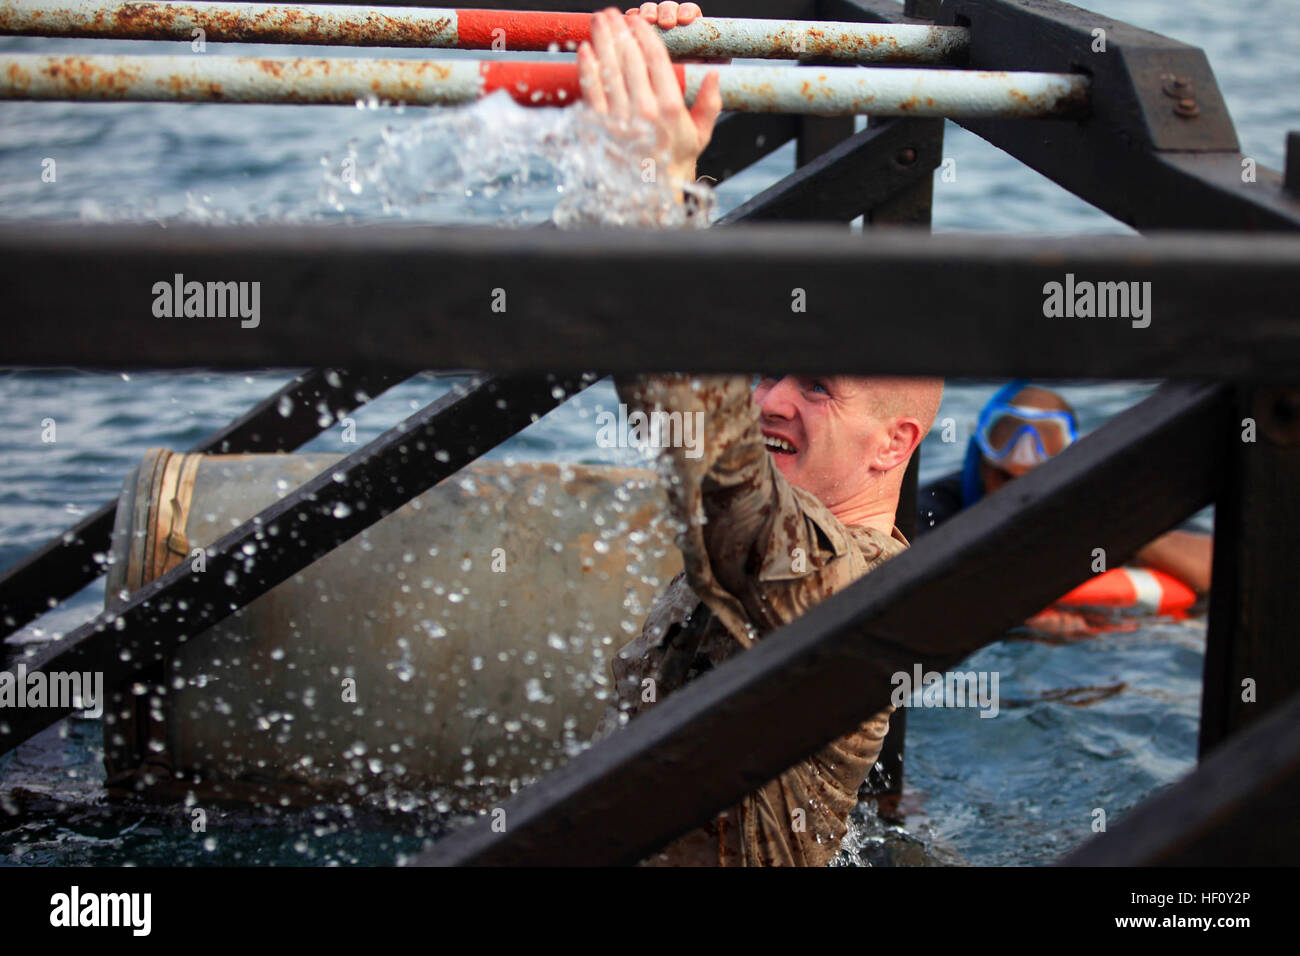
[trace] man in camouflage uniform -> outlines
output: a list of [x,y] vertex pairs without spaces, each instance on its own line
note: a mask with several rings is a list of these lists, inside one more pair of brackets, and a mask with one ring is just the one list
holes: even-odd
[[[667,487],[671,509],[686,528],[678,539],[686,566],[654,604],[640,637],[622,649],[613,663],[618,705],[602,723],[601,735],[798,616],[815,603],[853,582],[908,546],[893,522],[905,464],[933,421],[942,389],[936,380],[783,377],[763,379],[752,392],[747,378],[656,376],[618,382],[620,398],[633,410],[703,413],[703,453],[693,459],[689,448],[663,450],[671,477]],[[646,863],[678,865],[824,865],[836,854],[860,786],[879,755],[893,708],[889,707],[778,777],[705,826],[679,839]]]
[[[631,411],[676,413],[703,422],[703,444],[664,449],[670,507],[685,528],[678,540],[686,566],[654,604],[640,637],[622,649],[613,663],[617,700],[597,734],[603,736],[693,678],[746,648],[908,546],[893,522],[906,463],[934,421],[943,389],[940,380],[785,376],[764,378],[753,391],[746,377],[655,376],[618,381],[619,395]],[[836,854],[861,783],[880,753],[893,707],[889,707],[644,862],[651,865],[824,865]],[[686,111],[661,42],[638,19],[610,11],[596,16],[592,42],[578,52],[584,97],[591,107],[618,117],[633,112],[654,123],[674,176],[693,178],[695,160],[708,141],[720,102],[707,80],[692,111]]]

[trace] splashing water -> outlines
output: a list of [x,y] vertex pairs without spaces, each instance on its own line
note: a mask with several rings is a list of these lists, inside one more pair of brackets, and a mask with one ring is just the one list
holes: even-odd
[[[688,221],[676,189],[691,191],[705,209],[713,208],[713,191],[704,184],[674,184],[667,179],[665,161],[655,156],[653,129],[641,121],[622,131],[614,131],[605,118],[581,104],[566,108],[524,108],[501,91],[464,108],[431,110],[426,118],[402,130],[386,126],[372,162],[364,163],[360,146],[354,139],[338,164],[325,157],[324,204],[338,213],[369,218],[379,215],[424,220],[462,220],[468,218],[518,225],[550,218],[557,226],[596,225],[685,225]],[[704,226],[708,216],[695,216],[690,220]]]
[[[403,220],[436,224],[489,223],[514,227],[551,221],[558,226],[706,226],[717,202],[708,184],[669,182],[665,158],[655,155],[653,129],[641,120],[616,131],[605,118],[580,103],[561,108],[521,107],[502,90],[490,96],[462,107],[420,109],[362,101],[340,128],[341,153],[316,154],[321,174],[314,191],[293,188],[274,195],[241,189],[221,191],[199,178],[197,191],[185,190],[183,205],[178,195],[104,198],[103,192],[80,203],[77,216],[84,222],[150,221],[215,225]],[[283,164],[288,182],[301,182],[292,173],[307,158],[290,150],[265,162]],[[688,217],[678,190],[692,194],[703,213]]]

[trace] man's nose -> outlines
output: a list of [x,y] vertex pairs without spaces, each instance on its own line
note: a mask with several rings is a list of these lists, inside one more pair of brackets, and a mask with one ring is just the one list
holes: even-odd
[[763,397],[759,405],[761,414],[766,417],[789,419],[794,417],[796,400],[799,394],[797,382],[795,376],[785,376],[775,382]]

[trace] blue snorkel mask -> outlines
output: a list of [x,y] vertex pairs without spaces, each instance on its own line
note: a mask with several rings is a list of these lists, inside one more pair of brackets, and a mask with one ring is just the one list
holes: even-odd
[[1012,404],[1012,399],[1029,384],[1029,379],[1016,379],[1000,389],[984,407],[980,414],[975,433],[969,441],[962,476],[963,506],[969,506],[984,496],[984,489],[979,467],[981,458],[995,467],[1016,466],[1037,466],[1053,456],[1046,450],[1049,445],[1061,451],[1078,439],[1077,423],[1069,411],[1040,409]]
[[1067,411],[1042,409],[999,402],[990,402],[983,411],[974,437],[984,458],[991,464],[997,466],[1012,465],[1033,467],[1043,463],[1053,455],[1047,451],[1047,443],[1061,451],[1078,438],[1073,416]]

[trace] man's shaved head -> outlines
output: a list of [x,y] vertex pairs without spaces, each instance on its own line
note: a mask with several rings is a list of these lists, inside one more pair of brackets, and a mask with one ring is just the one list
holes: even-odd
[[919,422],[923,436],[932,428],[942,401],[944,382],[942,378],[879,377],[864,379],[873,389],[873,414],[882,422],[903,417],[915,418]]
[[932,426],[942,398],[943,380],[934,378],[834,376],[767,376],[759,382],[754,394],[766,443],[777,468],[792,484],[817,496],[845,524],[870,524],[886,532],[893,526],[899,491],[908,460]]

